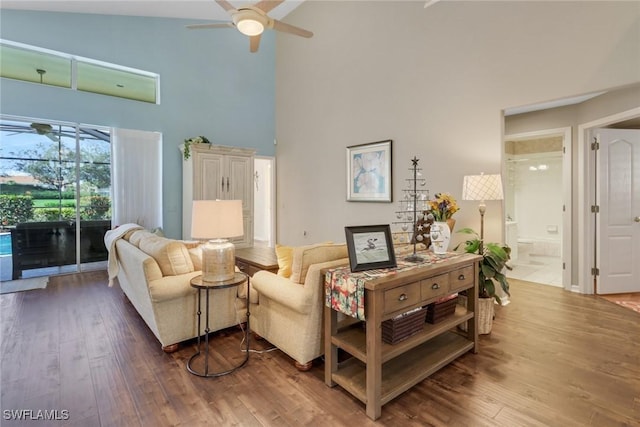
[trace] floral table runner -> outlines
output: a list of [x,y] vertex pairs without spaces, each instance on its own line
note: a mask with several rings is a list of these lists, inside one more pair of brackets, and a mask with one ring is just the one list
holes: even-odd
[[452,252],[448,252],[444,254],[437,255],[430,251],[425,251],[418,254],[424,258],[423,262],[417,263],[402,261],[398,261],[396,268],[370,270],[352,273],[349,267],[343,267],[327,270],[325,274],[325,302],[326,306],[360,320],[365,320],[365,284],[368,280],[372,280],[390,274],[408,271],[429,264],[434,264],[450,260],[463,254]]

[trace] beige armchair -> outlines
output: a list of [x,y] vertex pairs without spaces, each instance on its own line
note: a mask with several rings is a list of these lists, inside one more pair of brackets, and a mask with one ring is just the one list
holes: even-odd
[[345,244],[321,244],[295,248],[293,252],[292,273],[288,278],[265,271],[257,272],[251,280],[252,289],[257,292],[257,303],[251,300],[251,329],[258,335],[267,340],[293,359],[297,368],[303,371],[309,370],[314,359],[324,354],[323,333],[324,278],[321,273],[322,269],[345,265],[348,265],[348,252]]

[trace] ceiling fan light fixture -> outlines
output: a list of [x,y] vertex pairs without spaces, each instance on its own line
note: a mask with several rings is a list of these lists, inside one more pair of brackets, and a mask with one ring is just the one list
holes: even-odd
[[251,19],[245,19],[238,22],[237,27],[240,32],[248,36],[253,36],[261,34],[264,30],[263,24],[255,20]]
[[240,10],[233,16],[233,20],[238,30],[242,33],[248,36],[255,36],[263,33],[268,20],[269,19],[251,10]]

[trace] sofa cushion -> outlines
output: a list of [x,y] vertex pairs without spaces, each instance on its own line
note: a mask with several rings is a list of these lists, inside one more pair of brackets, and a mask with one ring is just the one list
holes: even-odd
[[141,250],[154,258],[158,264],[164,276],[171,276],[194,272],[194,266],[188,251],[182,242],[156,236],[152,234],[144,238],[140,241],[139,246]]
[[346,244],[320,243],[322,244],[298,247],[294,248],[293,255],[292,271],[290,280],[296,283],[304,283],[309,266],[314,264],[346,258],[348,255]]
[[293,247],[277,244],[276,243],[275,248],[279,269],[277,273],[280,277],[288,278],[291,276],[293,259]]
[[139,248],[140,243],[142,239],[153,236],[157,237],[157,236],[149,231],[144,229],[137,229],[139,230],[134,230],[128,237],[128,241],[133,245]]
[[200,246],[199,246],[188,248],[188,252],[190,256],[194,269],[195,270],[202,270],[202,250]]

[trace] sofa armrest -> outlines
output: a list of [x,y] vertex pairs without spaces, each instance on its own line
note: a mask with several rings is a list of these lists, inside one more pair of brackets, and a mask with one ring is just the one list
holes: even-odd
[[160,302],[183,297],[187,295],[196,293],[196,289],[191,286],[191,279],[201,274],[200,270],[194,272],[173,276],[165,276],[158,279],[149,281],[148,285],[150,297],[153,302]]
[[304,314],[309,312],[312,301],[312,294],[305,290],[305,286],[293,282],[288,279],[264,270],[255,273],[251,281],[251,285],[259,294],[258,299],[266,298],[271,299],[297,312]]

